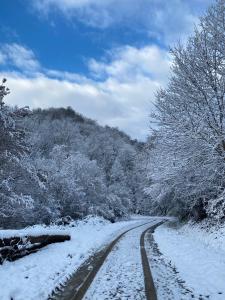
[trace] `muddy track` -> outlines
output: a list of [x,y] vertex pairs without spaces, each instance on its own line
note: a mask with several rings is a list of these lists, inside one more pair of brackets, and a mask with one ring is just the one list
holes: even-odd
[[140,241],[141,253],[142,263],[144,276],[145,288],[146,300],[157,300],[157,296],[154,284],[153,279],[150,268],[149,262],[146,251],[145,246],[145,236],[148,231],[149,231],[153,232],[157,226],[161,225],[164,222],[160,222],[150,227],[142,233]]
[[144,276],[146,299],[149,300],[157,300],[157,298],[153,281],[147,256],[144,244],[145,234],[150,230],[154,230],[158,226],[164,222],[162,222],[152,225],[151,226],[152,222],[147,222],[127,230],[121,234],[106,247],[98,252],[93,256],[88,259],[76,272],[67,282],[65,286],[62,286],[55,291],[48,299],[51,300],[82,300],[87,291],[101,267],[104,263],[106,259],[111,252],[114,247],[121,239],[124,236],[129,232],[135,229],[148,224],[151,225],[142,233],[140,241],[142,263]]

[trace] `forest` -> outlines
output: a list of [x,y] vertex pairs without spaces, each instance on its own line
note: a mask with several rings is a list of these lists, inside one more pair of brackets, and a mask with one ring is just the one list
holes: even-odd
[[18,227],[42,223],[48,224],[60,220],[81,218],[89,214],[102,216],[114,222],[118,218],[127,217],[132,212],[147,211],[147,198],[144,192],[146,178],[143,173],[147,148],[145,144],[131,139],[125,134],[114,128],[100,126],[94,121],[88,119],[75,112],[70,108],[53,108],[46,110],[39,109],[31,111],[27,108],[11,108],[3,104],[3,97],[10,91],[4,86],[4,79],[1,88],[1,137],[1,181],[0,191],[1,207],[1,226],[6,228],[14,226]]
[[66,222],[70,219],[77,219],[89,215],[99,215],[113,222],[122,218],[129,218],[130,214],[136,213],[152,215],[168,215],[177,216],[183,220],[193,219],[197,221],[206,218],[223,221],[225,213],[224,191],[225,155],[225,14],[224,1],[217,1],[201,19],[199,25],[185,44],[179,43],[171,50],[173,61],[171,68],[171,76],[167,87],[158,90],[153,111],[149,112],[151,126],[147,142],[141,142],[134,140],[116,128],[99,126],[97,122],[76,113],[71,107],[64,108],[34,109],[7,106],[7,96],[10,91],[4,78],[0,87],[0,227],[5,228],[18,228],[35,224],[49,224],[53,222]]

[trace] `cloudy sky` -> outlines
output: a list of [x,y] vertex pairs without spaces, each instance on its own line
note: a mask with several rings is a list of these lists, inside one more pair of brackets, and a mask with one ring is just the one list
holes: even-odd
[[166,85],[170,71],[171,59],[168,51],[169,45],[173,45],[179,40],[184,42],[191,33],[200,16],[214,0],[41,0],[2,0],[0,12],[0,77],[6,76],[11,93],[7,98],[7,103],[21,106],[28,105],[32,108],[39,107],[52,107],[71,106],[77,111],[104,124],[120,128],[133,137],[143,141],[148,133],[148,116],[151,111],[155,93],[158,88]]

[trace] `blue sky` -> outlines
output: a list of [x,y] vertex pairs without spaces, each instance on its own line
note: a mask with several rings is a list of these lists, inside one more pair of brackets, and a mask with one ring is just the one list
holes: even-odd
[[8,77],[8,85],[12,92],[8,98],[8,103],[14,105],[29,105],[30,107],[71,106],[77,111],[96,120],[101,124],[106,124],[120,128],[135,138],[144,140],[148,133],[148,116],[151,110],[155,92],[161,86],[166,85],[171,63],[171,58],[168,51],[169,45],[173,45],[179,40],[184,42],[191,33],[200,16],[213,1],[208,0],[64,0],[2,0],[0,12],[0,75]]

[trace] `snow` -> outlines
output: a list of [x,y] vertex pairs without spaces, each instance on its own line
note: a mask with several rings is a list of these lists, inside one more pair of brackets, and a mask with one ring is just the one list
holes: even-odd
[[193,299],[193,295],[189,289],[185,285],[183,280],[179,276],[176,270],[170,261],[166,260],[166,259],[160,252],[152,236],[152,233],[148,232],[145,237],[145,246],[147,253],[148,258],[151,269],[151,271],[154,281],[155,288],[157,293],[158,300],[186,300]]
[[31,236],[50,235],[61,235],[68,234],[71,232],[65,227],[61,227],[52,225],[51,227],[39,225],[34,225],[36,226],[29,227],[19,230],[9,230],[11,229],[4,230],[0,230],[0,239],[4,238],[17,237]]
[[[140,242],[140,238],[143,231],[149,228],[150,224],[146,224],[129,232],[117,243],[101,268],[85,296],[84,300],[101,300],[105,299],[120,300],[120,299],[139,300],[146,299],[142,264],[141,259]],[[152,226],[159,221],[155,219],[152,219]]]
[[199,226],[189,224],[177,228],[169,226],[165,224],[157,228],[154,234],[154,238],[167,263],[174,267],[178,273],[179,278],[184,281],[184,285],[188,288],[197,299],[205,299],[222,300],[225,296],[225,248],[224,227],[221,227],[217,232],[212,229],[208,232]]
[[[13,262],[5,262],[0,268],[0,276],[1,280],[0,295],[0,300],[7,300],[11,299],[16,300],[39,300],[46,299],[53,289],[60,285],[59,284],[64,283],[71,274],[91,255],[96,251],[111,241],[122,232],[135,226],[148,222],[150,218],[140,217],[134,217],[129,221],[118,222],[113,224],[99,217],[91,217],[73,224],[74,227],[68,226],[63,227],[57,226],[53,226],[49,228],[38,226],[33,228],[29,228],[16,232],[21,235],[33,232],[38,235],[46,233],[48,230],[55,233],[69,233],[72,239],[63,243],[59,243],[46,246],[36,253],[25,257]],[[10,236],[16,231],[1,231],[1,236]]]

